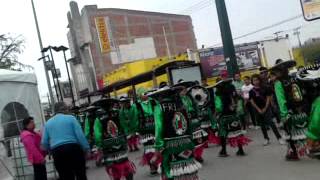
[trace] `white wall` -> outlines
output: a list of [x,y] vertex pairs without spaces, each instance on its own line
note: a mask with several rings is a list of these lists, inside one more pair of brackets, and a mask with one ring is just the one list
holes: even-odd
[[144,38],[138,38],[134,39],[134,43],[130,44],[122,45],[119,46],[120,55],[120,61],[118,57],[119,55],[116,51],[111,52],[111,57],[113,65],[114,64],[124,63],[131,62],[137,60],[153,58],[157,57],[153,38],[151,37],[148,37]]
[[[264,66],[271,67],[274,65],[276,60],[279,59],[283,59],[284,61],[288,60],[292,60],[293,58],[292,54],[292,50],[288,39],[279,39],[278,41],[274,40],[266,41],[261,41],[259,45],[262,57],[262,59],[266,58],[266,61],[264,61],[268,64],[263,64]],[[264,51],[262,50],[263,48],[264,50]]]

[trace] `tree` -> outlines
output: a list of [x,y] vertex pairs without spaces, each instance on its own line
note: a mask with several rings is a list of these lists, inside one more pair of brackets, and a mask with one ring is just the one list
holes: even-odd
[[315,63],[315,61],[319,61],[320,59],[320,42],[314,42],[306,45],[302,48],[303,54],[307,63]]
[[18,55],[22,53],[23,52],[25,40],[24,39],[21,35],[14,37],[10,36],[10,34],[0,34],[0,68],[3,69],[13,69],[16,64],[20,64],[18,61]]

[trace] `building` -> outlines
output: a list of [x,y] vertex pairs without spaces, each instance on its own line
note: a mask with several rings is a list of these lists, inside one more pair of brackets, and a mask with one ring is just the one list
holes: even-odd
[[188,49],[193,50],[197,49],[195,36],[193,29],[192,21],[190,16],[141,11],[121,9],[105,8],[99,8],[95,5],[84,6],[80,13],[76,2],[70,2],[70,6],[71,10],[68,14],[68,29],[69,27],[68,38],[69,44],[72,57],[71,70],[77,95],[87,94],[103,87],[103,79],[104,75],[114,70],[124,63],[144,59],[175,55],[186,52]]

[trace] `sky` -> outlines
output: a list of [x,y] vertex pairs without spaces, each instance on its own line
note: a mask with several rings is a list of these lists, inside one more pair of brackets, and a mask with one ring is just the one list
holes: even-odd
[[[220,30],[214,0],[76,0],[80,9],[85,5],[91,5],[96,4],[100,8],[119,8],[172,13],[180,14],[181,13],[191,15],[197,42],[199,48],[203,45],[207,47],[221,44]],[[41,56],[30,0],[0,0],[0,34],[5,34],[9,33],[14,36],[23,35],[26,41],[24,51],[19,57],[19,61],[33,66],[38,79],[38,86],[42,101],[46,99],[45,96],[48,91],[42,62],[37,61]],[[233,37],[237,37],[264,27],[298,15],[302,13],[299,0],[226,0],[226,4],[229,16],[230,25],[232,30]],[[67,13],[69,10],[69,0],[34,0],[44,47],[50,45],[57,46],[61,45],[68,46],[67,37]],[[279,31],[284,31],[283,34],[289,34],[291,45],[297,46],[297,38],[292,35],[292,29],[302,25],[301,34],[302,41],[312,37],[320,37],[320,20],[309,22],[306,22],[302,17],[298,19],[235,41],[235,44],[239,43],[250,42],[275,37],[273,33]],[[61,69],[62,73],[62,80],[67,80],[67,75],[62,53],[54,53],[54,59],[56,63],[56,67]],[[67,51],[67,56],[69,59],[70,55]]]

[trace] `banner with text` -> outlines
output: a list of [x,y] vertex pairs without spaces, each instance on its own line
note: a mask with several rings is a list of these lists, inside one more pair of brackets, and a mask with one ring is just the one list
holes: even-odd
[[99,39],[100,46],[101,50],[102,53],[106,53],[110,52],[111,48],[109,36],[108,32],[107,23],[108,18],[106,17],[96,17],[95,20],[96,27]]
[[[203,73],[206,78],[211,77],[219,76],[221,70],[227,69],[226,63],[224,57],[223,48],[221,47],[217,47],[219,48],[213,48],[202,50],[200,50],[199,54],[200,58],[200,62],[202,69]],[[258,43],[253,43],[237,45],[236,44],[235,48],[237,60],[237,63],[241,71],[255,68],[261,66],[260,51],[259,53]]]

